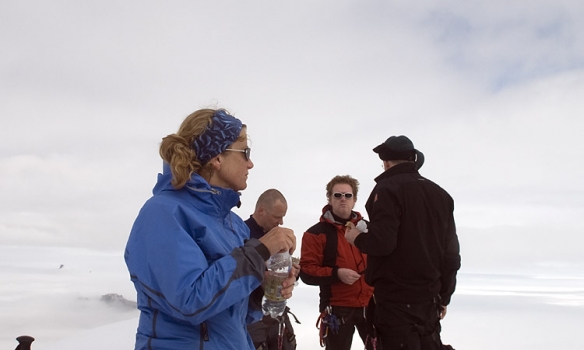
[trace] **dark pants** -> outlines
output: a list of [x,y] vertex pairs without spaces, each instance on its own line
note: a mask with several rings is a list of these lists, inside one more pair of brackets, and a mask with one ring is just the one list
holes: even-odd
[[377,298],[375,303],[374,322],[378,338],[383,350],[438,350],[442,349],[442,343],[440,337],[440,324],[439,313],[440,307],[438,298],[428,302],[422,303],[398,303],[381,300]]
[[373,328],[371,323],[367,321],[364,314],[365,308],[344,307],[336,306],[332,306],[332,312],[338,319],[340,324],[338,332],[335,334],[330,330],[325,340],[326,350],[350,350],[352,343],[355,327],[368,350],[373,350],[373,346],[371,341],[373,336]]

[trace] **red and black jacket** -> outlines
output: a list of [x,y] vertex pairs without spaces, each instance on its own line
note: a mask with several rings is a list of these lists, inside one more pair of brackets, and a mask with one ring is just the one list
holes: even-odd
[[[367,285],[363,276],[351,285],[345,284],[337,277],[338,268],[349,268],[363,275],[367,265],[367,256],[354,246],[348,243],[344,236],[345,232],[345,223],[336,221],[333,216],[330,205],[323,207],[323,213],[319,222],[307,230],[303,235],[301,249],[300,270],[300,277],[305,284],[320,286],[320,301],[319,308],[321,312],[328,306],[363,307],[367,305],[373,293],[373,287]],[[353,212],[350,221],[356,224],[362,219],[361,213]]]

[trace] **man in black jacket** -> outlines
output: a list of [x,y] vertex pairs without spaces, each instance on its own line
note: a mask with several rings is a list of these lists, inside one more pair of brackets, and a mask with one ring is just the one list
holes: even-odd
[[[254,212],[245,222],[250,229],[250,237],[258,239],[273,228],[283,224],[283,219],[287,211],[287,201],[280,191],[273,189],[268,189],[259,196]],[[278,350],[279,326],[279,321],[269,316],[264,316],[262,320],[248,326],[248,331],[257,350]],[[296,341],[294,331],[288,315],[289,311],[287,307],[282,316],[284,321],[285,326],[282,341],[282,350],[292,350],[296,349]],[[294,264],[295,274],[298,277],[299,268],[299,264]]]
[[459,244],[453,215],[454,203],[450,195],[438,185],[420,175],[418,171],[424,160],[423,154],[414,148],[413,144],[406,136],[393,136],[372,150],[382,159],[385,171],[375,179],[376,184],[365,206],[370,220],[367,233],[362,233],[354,227],[348,227],[345,234],[346,239],[368,255],[368,266],[365,280],[374,287],[374,324],[383,349],[437,350],[443,347],[440,337],[440,321],[445,315],[447,306],[455,289],[457,272],[460,267]]

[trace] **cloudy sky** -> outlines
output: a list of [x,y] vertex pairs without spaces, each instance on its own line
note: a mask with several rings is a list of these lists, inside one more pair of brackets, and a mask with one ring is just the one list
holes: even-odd
[[336,174],[350,174],[362,182],[356,209],[366,214],[363,206],[382,165],[371,149],[391,135],[408,135],[427,158],[421,173],[446,188],[455,199],[457,223],[466,266],[503,263],[557,264],[582,261],[581,252],[584,206],[583,128],[584,92],[584,5],[580,0],[410,1],[83,1],[3,1],[0,5],[0,116],[0,242],[5,245],[73,246],[122,251],[134,218],[149,195],[162,165],[157,151],[161,138],[176,131],[185,116],[202,107],[224,107],[248,125],[254,164],[238,213],[245,218],[251,213],[257,197],[265,188],[280,188],[290,202],[285,224],[300,235],[318,219],[325,200],[325,184]]
[[[157,150],[162,137],[176,131],[185,116],[202,107],[224,107],[248,125],[254,163],[238,214],[245,218],[252,212],[257,196],[267,188],[280,188],[290,203],[285,223],[299,236],[318,219],[325,200],[325,184],[336,174],[351,174],[361,182],[356,209],[367,216],[363,206],[382,167],[372,148],[392,135],[408,135],[427,158],[421,173],[444,187],[454,196],[463,263],[458,288],[445,325],[445,339],[460,347],[539,348],[554,346],[577,348],[578,325],[582,324],[584,216],[584,139],[584,3],[580,0],[355,1],[256,1],[14,1],[0,1],[0,281],[0,302],[3,345],[15,347],[14,336],[29,333],[37,337],[39,347],[80,327],[90,327],[128,317],[103,311],[98,300],[103,293],[120,293],[131,299],[135,296],[121,257],[132,223],[150,193],[162,164]],[[316,307],[313,288],[301,285],[291,302],[303,322],[297,334],[314,334],[312,310]],[[133,333],[131,322],[125,337]]]

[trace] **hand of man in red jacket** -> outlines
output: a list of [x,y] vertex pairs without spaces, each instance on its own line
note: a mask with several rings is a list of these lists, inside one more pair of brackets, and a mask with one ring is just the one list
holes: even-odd
[[337,275],[340,280],[344,283],[350,285],[351,285],[360,278],[361,275],[355,271],[347,268],[339,268],[337,271]]

